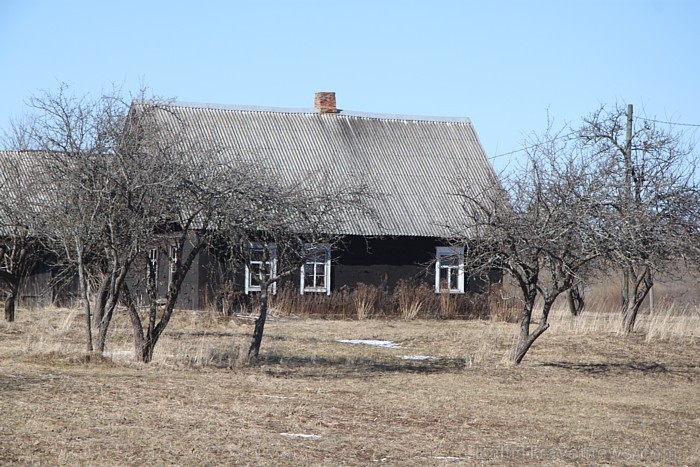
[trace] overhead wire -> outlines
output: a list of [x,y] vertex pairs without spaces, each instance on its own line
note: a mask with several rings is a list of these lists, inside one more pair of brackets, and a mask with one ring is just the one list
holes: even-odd
[[[526,147],[489,157],[489,159],[494,159],[502,157],[529,150],[541,145],[542,143],[538,143],[540,144],[534,144]],[[549,143],[561,139],[567,138],[576,133],[577,132],[570,132],[570,133],[552,138],[544,142],[543,143]]]
[[694,127],[700,127],[700,124],[692,123],[680,123],[668,121],[665,121],[649,118],[638,116],[634,116],[635,119],[640,120],[648,121],[657,123],[664,124],[679,126]]
[[[683,123],[667,121],[660,120],[638,116],[634,116],[634,119],[648,121],[657,123],[664,124],[689,127],[700,127],[700,124],[692,123]],[[488,157],[491,159],[495,159],[506,156],[529,150],[537,146],[537,144],[530,146]],[[572,132],[565,135],[558,136],[548,141],[549,142],[568,137],[576,132]]]

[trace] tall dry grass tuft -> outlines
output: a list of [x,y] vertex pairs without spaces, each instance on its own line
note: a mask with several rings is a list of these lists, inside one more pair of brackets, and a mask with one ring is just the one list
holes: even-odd
[[643,317],[642,320],[646,325],[646,338],[647,342],[656,339],[663,340],[667,340],[677,337],[696,337],[700,336],[700,311],[697,305],[693,306],[687,306],[677,310],[675,304],[671,304],[660,309]]
[[355,306],[357,319],[362,320],[369,318],[375,311],[375,307],[379,294],[378,288],[374,286],[362,283],[359,283],[353,293],[353,302]]
[[22,350],[25,354],[40,354],[67,355],[82,352],[85,348],[84,327],[84,315],[75,309],[55,309],[43,308],[32,314],[28,321],[23,320],[27,318],[20,318],[18,325],[24,327],[25,331],[23,335]]
[[439,318],[444,319],[453,319],[457,317],[458,311],[458,306],[459,296],[448,293],[440,293],[438,302]]
[[425,284],[407,280],[400,280],[394,290],[394,295],[396,299],[398,308],[398,313],[403,320],[413,320],[423,313],[426,306],[434,294]]
[[477,349],[469,354],[465,362],[468,368],[490,365],[510,365],[512,361],[512,357],[517,343],[515,337],[512,333],[504,333],[503,326],[492,322],[485,322],[483,329],[476,338]]
[[[428,284],[415,280],[402,280],[392,289],[384,281],[380,285],[360,284],[354,289],[343,288],[329,295],[321,294],[300,294],[297,288],[286,285],[279,287],[277,295],[270,298],[271,311],[280,316],[292,316],[331,319],[344,319],[397,318],[408,320],[420,318],[425,319],[486,319],[490,317],[492,300],[491,293],[437,294]],[[248,309],[255,308],[255,296],[249,299]]]
[[[644,335],[647,342],[662,340],[673,340],[700,337],[700,313],[697,306],[681,306],[675,303],[671,303],[662,307],[657,307],[653,313],[647,309],[640,313],[635,328],[635,333]],[[603,334],[623,335],[622,318],[620,312],[611,312],[604,307],[606,302],[601,305],[595,300],[586,306],[586,310],[579,316],[572,316],[567,307],[563,304],[556,306],[550,315],[550,323],[553,332],[560,332],[578,335]]]

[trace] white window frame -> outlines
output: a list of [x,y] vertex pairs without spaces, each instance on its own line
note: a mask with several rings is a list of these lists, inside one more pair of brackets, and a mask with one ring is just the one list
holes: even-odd
[[173,281],[173,277],[176,270],[176,265],[178,258],[178,250],[177,245],[171,244],[168,251],[169,255],[168,283],[168,288]]
[[[331,248],[330,244],[306,244],[304,247],[304,261],[300,269],[300,292],[302,295],[306,293],[324,293],[329,296],[331,292]],[[319,287],[306,284],[306,272],[309,267],[313,268],[313,272],[314,276],[322,277],[316,273],[317,267],[323,267],[323,286]],[[315,257],[309,258],[306,253],[311,251],[316,252],[323,252],[324,256],[323,261],[314,261]]]
[[[159,260],[159,252],[157,248],[151,248],[148,252],[148,260],[151,267],[154,273],[155,283],[158,284]],[[148,270],[147,268],[146,278],[148,281]]]
[[[436,249],[435,274],[435,293],[463,294],[465,292],[464,283],[464,247],[450,247],[438,246]],[[448,288],[442,289],[441,279],[443,271],[448,271],[446,277],[448,281]],[[458,257],[457,265],[448,264],[442,259],[449,257]],[[456,276],[457,284],[450,284],[452,275],[448,270],[456,269],[457,274]]]
[[[276,245],[273,243],[266,244],[258,243],[251,243],[249,247],[249,253],[245,268],[245,294],[262,291],[262,286],[251,282],[254,276],[252,275],[250,266],[255,263],[262,265],[263,261],[252,261],[253,250],[261,250],[266,247],[268,251],[268,265],[269,277],[275,277],[277,273],[277,264]],[[267,290],[273,294],[276,294],[276,282],[273,282]]]

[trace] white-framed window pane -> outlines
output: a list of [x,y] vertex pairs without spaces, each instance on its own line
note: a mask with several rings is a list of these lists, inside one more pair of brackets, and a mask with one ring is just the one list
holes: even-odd
[[154,248],[149,250],[148,255],[149,269],[147,272],[147,280],[148,278],[148,274],[152,273],[154,278],[157,283],[158,279],[158,249]]
[[[274,243],[264,245],[259,243],[255,243],[250,245],[249,256],[249,260],[246,265],[245,272],[245,293],[258,292],[262,290],[263,283],[276,275],[276,248]],[[272,283],[268,290],[274,294],[276,293],[276,283]]]
[[176,270],[176,265],[178,258],[178,250],[176,245],[169,245],[169,264],[168,281],[169,285],[173,281]]
[[307,293],[323,293],[330,294],[330,286],[331,250],[330,245],[324,244],[307,244],[304,249],[304,261],[301,268],[301,279],[300,290],[302,294]]
[[435,293],[464,293],[464,247],[436,247],[436,253],[435,276]]

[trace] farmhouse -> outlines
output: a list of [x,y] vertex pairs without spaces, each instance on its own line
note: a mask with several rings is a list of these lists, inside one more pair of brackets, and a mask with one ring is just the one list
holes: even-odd
[[[37,212],[49,194],[36,175],[41,172],[45,161],[45,152],[11,151],[0,151],[0,300],[5,301],[9,297],[21,293],[17,298],[27,304],[52,302],[55,298],[55,290],[50,286],[52,275],[51,268],[47,265],[52,262],[42,249],[42,243],[37,232],[37,226],[31,213]],[[6,293],[12,290],[12,294]]]
[[[464,257],[462,248],[449,246],[450,226],[458,225],[464,216],[464,198],[456,195],[461,190],[475,194],[493,187],[498,181],[470,120],[465,118],[426,117],[361,113],[337,108],[334,92],[322,92],[315,95],[314,108],[302,109],[232,106],[178,102],[165,103],[159,117],[166,128],[183,128],[181,137],[202,146],[215,146],[223,149],[217,157],[252,154],[277,177],[291,183],[313,176],[323,176],[340,185],[349,180],[364,184],[370,193],[367,202],[374,216],[348,218],[338,233],[344,236],[343,248],[333,251],[319,246],[291,281],[302,293],[325,294],[361,283],[379,285],[382,281],[390,287],[402,279],[413,278],[426,281],[438,292],[463,293],[468,287],[462,272]],[[246,294],[256,289],[251,274],[246,274],[240,287]],[[190,289],[204,290],[201,284]],[[194,283],[204,280],[191,277]],[[203,299],[191,297],[194,303]]]
[[[212,148],[213,157],[231,161],[246,157],[263,165],[270,174],[288,184],[323,176],[324,182],[344,186],[349,181],[367,187],[367,205],[372,215],[353,215],[344,220],[334,233],[343,237],[342,248],[323,244],[311,245],[306,261],[286,282],[303,294],[326,295],[364,283],[392,287],[403,278],[423,281],[439,293],[462,294],[471,287],[463,274],[464,250],[450,243],[450,227],[459,224],[467,208],[459,192],[478,194],[497,185],[498,181],[469,119],[360,113],[337,108],[334,92],[316,93],[313,109],[296,109],[218,105],[181,102],[159,102],[156,117],[165,132],[177,132],[177,139],[199,147]],[[204,251],[188,273],[179,297],[179,306],[198,309],[209,306],[218,283],[209,265],[217,260]],[[253,271],[265,260],[274,268],[275,250],[263,256],[256,245],[251,245],[250,260],[236,285],[243,295],[261,290]],[[167,258],[152,257],[159,265],[159,291],[167,289],[168,275]],[[145,103],[134,102],[132,110]]]

